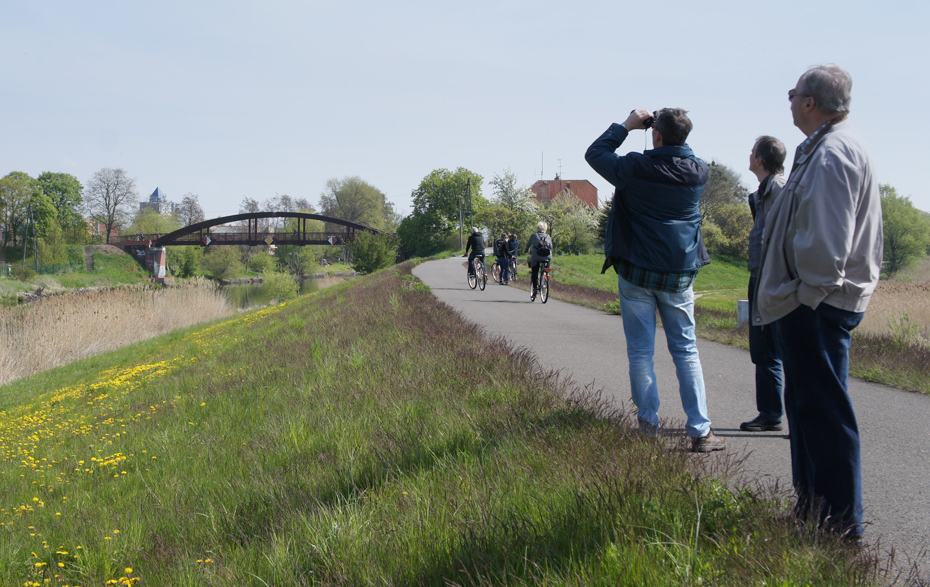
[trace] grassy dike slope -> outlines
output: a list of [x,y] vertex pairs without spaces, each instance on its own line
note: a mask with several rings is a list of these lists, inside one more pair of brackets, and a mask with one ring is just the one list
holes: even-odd
[[0,585],[296,586],[301,585],[879,585],[879,567],[872,556],[808,534],[778,519],[779,507],[747,490],[733,492],[706,472],[711,458],[671,450],[664,442],[633,433],[624,414],[605,414],[592,398],[573,396],[555,376],[542,373],[531,357],[498,341],[482,342],[481,333],[440,303],[402,266],[279,305],[205,326],[194,327],[18,381],[0,388]]

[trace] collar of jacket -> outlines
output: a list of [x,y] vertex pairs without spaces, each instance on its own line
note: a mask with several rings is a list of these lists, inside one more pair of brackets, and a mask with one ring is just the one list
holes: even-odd
[[799,145],[795,156],[795,160],[792,166],[792,171],[800,165],[804,165],[825,137],[836,128],[845,124],[847,119],[840,120],[834,119],[827,122],[817,130],[814,134]]
[[771,194],[774,181],[776,177],[783,174],[777,173],[772,173],[765,177],[761,183],[759,188],[757,192],[758,196],[757,200],[763,200]]
[[664,146],[649,150],[644,151],[644,155],[651,156],[668,156],[685,158],[689,158],[695,155],[687,143],[681,146]]

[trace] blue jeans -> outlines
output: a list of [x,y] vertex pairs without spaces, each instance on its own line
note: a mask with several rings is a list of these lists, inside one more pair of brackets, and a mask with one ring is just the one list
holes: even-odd
[[[777,325],[749,326],[749,343],[751,360],[755,366],[756,403],[759,414],[767,419],[781,421],[783,410],[782,398],[783,390],[783,374],[782,363],[776,347],[775,332]],[[752,275],[749,281],[748,291],[749,311],[750,317],[752,313],[757,277]]]
[[859,431],[851,399],[848,394],[849,351],[851,333],[865,314],[846,311],[821,303],[816,310],[803,305],[778,321],[780,351],[785,365],[785,413],[789,422],[793,481],[798,497],[794,512],[801,518],[818,513],[820,525],[836,531],[854,536],[862,535],[863,509],[861,478],[861,453]]
[[626,340],[633,401],[637,407],[640,420],[648,424],[658,426],[659,399],[654,364],[656,321],[656,309],[658,309],[666,335],[667,345],[676,367],[680,396],[687,419],[687,432],[690,437],[705,436],[710,430],[711,423],[707,415],[704,378],[696,344],[694,313],[694,298],[692,288],[680,293],[670,293],[639,288],[619,276],[619,293],[621,312]]

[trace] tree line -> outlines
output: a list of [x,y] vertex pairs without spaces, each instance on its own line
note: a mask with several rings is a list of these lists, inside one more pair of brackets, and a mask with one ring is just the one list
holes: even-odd
[[[598,209],[591,209],[568,189],[543,203],[508,169],[489,180],[490,198],[483,195],[484,177],[460,166],[457,170],[434,169],[411,191],[413,210],[402,219],[382,191],[357,176],[328,179],[315,207],[306,199],[282,194],[261,201],[245,196],[237,212],[299,212],[316,213],[360,223],[390,234],[396,233],[397,238],[366,238],[356,247],[368,271],[393,261],[392,252],[399,244],[407,255],[428,256],[444,250],[459,250],[472,225],[479,227],[494,237],[514,233],[525,243],[540,219],[546,221],[557,251],[589,253],[603,240],[606,220],[611,211],[611,199]],[[197,195],[188,192],[170,215],[151,208],[141,208],[135,180],[120,168],[104,168],[95,173],[86,186],[69,173],[44,172],[35,178],[16,170],[0,179],[0,243],[5,248],[11,245],[34,247],[42,265],[68,262],[64,245],[108,242],[114,232],[162,234],[205,220]],[[748,205],[749,191],[733,168],[711,161],[709,178],[700,202],[704,242],[711,254],[739,261],[746,259],[752,220]],[[914,208],[909,198],[898,195],[893,186],[881,184],[885,242],[884,277],[891,277],[930,255],[930,216]],[[297,274],[322,261],[331,249],[295,246],[278,257],[290,272]],[[169,251],[169,261],[181,275],[195,271],[206,258],[198,247],[177,247],[180,251]],[[243,268],[264,264],[260,248],[247,247],[236,255]],[[293,219],[268,219],[262,230],[288,230]],[[335,229],[318,222],[307,229],[320,232]]]

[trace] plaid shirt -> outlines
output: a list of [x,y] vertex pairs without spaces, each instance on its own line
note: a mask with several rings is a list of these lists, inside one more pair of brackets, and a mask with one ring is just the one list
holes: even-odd
[[680,273],[671,272],[669,273],[650,270],[640,267],[625,260],[621,259],[616,264],[617,273],[627,281],[638,287],[645,289],[673,293],[680,293],[685,291],[693,285],[697,271],[692,271]]

